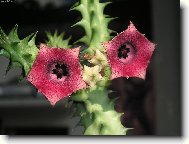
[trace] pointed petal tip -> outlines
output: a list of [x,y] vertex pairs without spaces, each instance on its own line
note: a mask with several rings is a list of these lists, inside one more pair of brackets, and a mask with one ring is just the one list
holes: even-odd
[[141,72],[140,72],[138,76],[137,77],[142,79],[145,80],[146,78],[146,70]]
[[134,26],[133,22],[131,20],[130,22],[130,26]]
[[80,47],[80,46],[73,49],[72,50],[73,54],[76,56],[78,56],[80,52]]
[[152,44],[154,48],[159,44],[154,43],[152,43]]
[[57,102],[53,102],[49,101],[52,107],[54,107],[55,106]]
[[134,23],[130,21],[130,23],[128,27],[128,29],[133,30],[137,30],[134,24],[132,24]]
[[49,103],[50,101],[51,106],[53,106],[54,107],[58,101],[52,101],[48,99]]
[[52,97],[48,96],[45,96],[49,102],[53,107],[58,103],[56,102],[58,102],[63,98],[52,96],[54,97],[50,96]]
[[112,73],[111,77],[109,78],[112,80],[118,78],[115,74]]
[[39,47],[40,47],[40,49],[44,48],[48,48],[48,46],[46,44],[42,43],[41,43]]
[[80,51],[81,46],[79,46],[73,49],[77,50],[75,51]]

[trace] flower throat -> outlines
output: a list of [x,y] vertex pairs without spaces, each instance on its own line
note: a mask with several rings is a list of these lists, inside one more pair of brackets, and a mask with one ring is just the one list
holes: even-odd
[[126,44],[121,45],[119,49],[118,50],[118,56],[119,58],[123,58],[126,59],[127,58],[130,51],[130,47],[129,49],[127,42]]
[[55,74],[57,77],[57,79],[60,79],[64,76],[68,76],[68,70],[66,65],[65,64],[61,64],[57,63],[55,66],[55,69],[52,70],[52,74]]

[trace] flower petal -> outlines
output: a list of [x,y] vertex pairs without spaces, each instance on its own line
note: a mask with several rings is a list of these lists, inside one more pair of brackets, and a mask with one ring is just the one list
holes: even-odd
[[137,30],[133,24],[131,22],[127,29],[123,32],[119,34],[110,41],[105,43],[103,43],[103,45],[106,49],[108,60],[112,70],[111,80],[112,79],[120,77],[128,77],[126,78],[133,77],[138,77],[144,79],[145,79],[146,74],[146,70],[150,60],[153,52],[155,48],[155,44],[151,43],[146,37]]
[[[81,70],[78,56],[79,52],[79,48],[73,49],[52,48],[48,48],[46,45],[42,44],[40,46],[40,50],[36,59],[32,67],[32,68],[27,77],[27,80],[31,82],[42,94],[44,94],[51,103],[53,105],[58,101],[63,98],[68,96],[80,89],[82,89],[86,87],[86,85],[82,78],[82,72]],[[64,75],[64,73],[62,73],[62,78],[57,78],[56,74],[52,71],[57,68],[56,64],[60,65],[64,64],[67,68],[68,70],[68,75]]]

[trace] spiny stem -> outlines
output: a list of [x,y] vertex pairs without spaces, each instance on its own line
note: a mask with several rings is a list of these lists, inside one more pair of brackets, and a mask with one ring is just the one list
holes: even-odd
[[36,57],[38,52],[38,48],[36,47],[35,42],[36,33],[32,34],[21,40],[20,40],[18,36],[17,31],[18,26],[16,25],[10,32],[7,36],[1,28],[0,29],[0,47],[2,47],[1,52],[0,50],[0,55],[2,55],[10,59],[10,62],[7,71],[11,68],[16,67],[22,67],[24,76],[27,75],[27,74],[31,68]]
[[89,49],[94,49],[92,50],[98,49],[102,51],[104,51],[104,49],[101,45],[101,42],[104,42],[110,40],[111,38],[110,34],[113,32],[112,30],[108,29],[108,27],[109,23],[115,18],[111,18],[108,16],[103,14],[105,7],[111,2],[101,3],[98,1],[100,0],[80,0],[80,3],[78,3],[70,10],[76,10],[80,12],[82,16],[82,19],[73,26],[81,26],[85,31],[85,36],[84,36],[76,42],[82,42],[88,45],[89,47]]
[[105,89],[98,87],[98,88],[85,91],[82,91],[76,95],[75,95],[70,98],[74,101],[76,101],[81,102],[76,105],[77,115],[81,117],[79,124],[79,125],[84,126],[85,129],[84,134],[87,135],[126,135],[126,133],[128,129],[123,126],[120,119],[122,115],[121,113],[117,113],[114,108],[114,101],[109,99],[107,91]]

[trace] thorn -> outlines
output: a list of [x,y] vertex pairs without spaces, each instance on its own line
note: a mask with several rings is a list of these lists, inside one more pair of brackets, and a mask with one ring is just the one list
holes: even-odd
[[77,23],[72,25],[71,27],[73,27],[81,25],[81,21],[77,22]]
[[79,6],[79,2],[76,2],[69,10],[69,11],[76,10],[75,8]]

